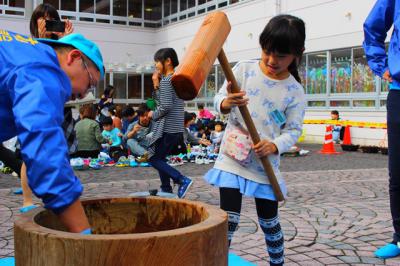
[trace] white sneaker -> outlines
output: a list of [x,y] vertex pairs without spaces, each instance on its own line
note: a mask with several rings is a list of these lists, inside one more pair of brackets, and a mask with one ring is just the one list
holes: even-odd
[[207,158],[204,158],[203,162],[204,160],[204,164],[210,164],[210,160],[206,157]]
[[197,156],[195,160],[195,163],[198,164],[204,164],[204,160],[203,157],[199,156]]
[[70,159],[70,165],[75,169],[82,169],[84,166],[84,162],[82,158],[78,157],[79,158],[74,158]]

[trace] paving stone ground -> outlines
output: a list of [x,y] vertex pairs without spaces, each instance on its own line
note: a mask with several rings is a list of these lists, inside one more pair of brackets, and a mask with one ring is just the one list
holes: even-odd
[[[285,265],[400,265],[400,258],[385,260],[378,259],[373,256],[373,251],[391,239],[392,229],[388,196],[388,183],[387,156],[379,154],[345,153],[338,155],[320,155],[316,153],[321,145],[301,145],[312,152],[304,157],[282,158],[282,171],[288,186],[288,198],[280,208],[281,223],[285,236]],[[85,186],[84,198],[107,196],[126,196],[130,193],[159,187],[159,181],[156,172],[150,168],[133,169],[112,167],[96,171],[92,170],[76,172]],[[233,252],[258,265],[268,265],[268,257],[265,251],[264,237],[257,223],[257,217],[253,200],[248,198],[243,198],[242,213],[239,228],[234,237],[231,248]],[[0,175],[0,257],[14,256],[13,222],[17,217],[22,198],[12,193],[12,188],[18,186],[18,179],[9,175]],[[219,201],[218,189],[211,187],[203,181],[202,176],[213,165],[203,165],[187,164],[179,167],[184,174],[192,176],[195,182],[187,196],[188,199],[199,201],[218,206]]]

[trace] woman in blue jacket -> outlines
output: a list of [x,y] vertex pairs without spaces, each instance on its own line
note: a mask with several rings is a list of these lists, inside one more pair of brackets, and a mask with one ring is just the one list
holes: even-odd
[[[387,125],[389,156],[389,183],[390,205],[394,229],[393,241],[385,246],[378,249],[375,253],[376,257],[387,258],[395,257],[400,255],[400,151],[400,51],[400,38],[399,34],[400,26],[400,0],[378,0],[364,23],[364,34],[365,36],[364,47],[369,66],[375,74],[390,82],[387,100]],[[385,41],[387,33],[393,25],[393,33],[391,37],[388,54],[385,52]]]

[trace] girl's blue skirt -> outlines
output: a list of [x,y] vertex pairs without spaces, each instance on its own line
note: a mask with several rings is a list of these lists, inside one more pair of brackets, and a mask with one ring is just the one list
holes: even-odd
[[[266,199],[275,201],[276,199],[271,185],[267,184],[263,184],[253,181],[244,178],[244,177],[221,170],[213,168],[207,172],[204,178],[207,182],[214,186],[220,187],[231,188],[239,189],[242,195],[250,197]],[[280,188],[285,198],[287,194],[287,189],[284,181],[281,179]]]

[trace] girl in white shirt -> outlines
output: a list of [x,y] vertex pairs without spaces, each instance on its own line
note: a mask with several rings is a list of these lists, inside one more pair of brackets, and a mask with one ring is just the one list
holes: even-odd
[[[279,221],[278,212],[278,205],[271,186],[265,173],[259,158],[267,156],[274,170],[282,191],[286,196],[287,190],[279,169],[280,154],[286,151],[295,144],[301,133],[305,107],[305,99],[303,89],[297,69],[304,51],[305,33],[304,22],[299,18],[288,15],[280,15],[271,19],[262,32],[259,39],[261,50],[261,60],[252,60],[239,62],[232,70],[242,91],[238,93],[231,93],[231,84],[226,81],[214,99],[214,104],[218,112],[225,114],[229,113],[229,119],[222,142],[219,155],[214,167],[205,176],[206,181],[220,188],[220,205],[228,214],[228,238],[230,243],[240,218],[242,195],[254,197],[260,226],[264,233],[271,265],[284,265],[284,240]],[[257,146],[253,144],[237,107],[247,105],[261,139]]]

